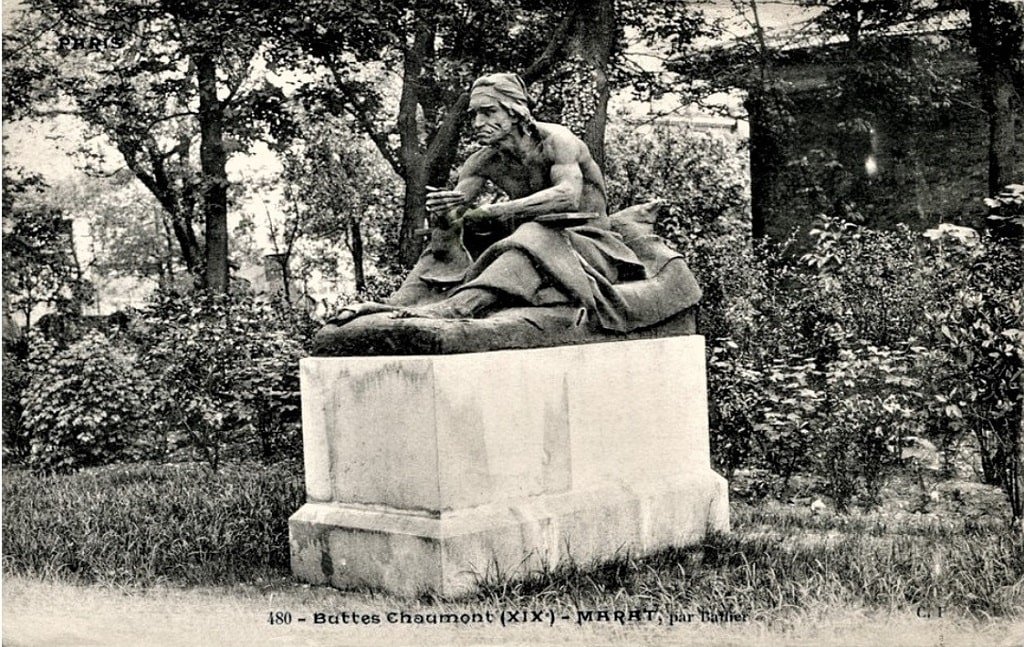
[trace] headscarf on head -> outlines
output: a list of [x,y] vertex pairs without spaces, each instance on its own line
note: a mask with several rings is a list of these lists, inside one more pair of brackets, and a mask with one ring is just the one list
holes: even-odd
[[520,117],[524,124],[533,124],[533,118],[530,112],[530,107],[532,100],[521,77],[517,74],[511,73],[495,73],[480,77],[473,84],[471,90],[471,96],[482,96],[492,99],[512,114]]

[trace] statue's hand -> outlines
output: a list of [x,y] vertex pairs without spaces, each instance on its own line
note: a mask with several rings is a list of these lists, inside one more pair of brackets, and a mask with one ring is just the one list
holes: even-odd
[[427,185],[426,208],[428,212],[432,213],[445,211],[463,204],[466,202],[466,195],[459,191],[442,189]]

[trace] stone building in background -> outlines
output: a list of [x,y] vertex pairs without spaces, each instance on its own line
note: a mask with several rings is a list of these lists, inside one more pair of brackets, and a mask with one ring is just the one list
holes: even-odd
[[[979,86],[977,60],[969,42],[967,12],[951,12],[928,20],[898,25],[863,36],[856,44],[842,37],[826,38],[803,21],[766,33],[765,46],[772,54],[761,78],[749,77],[746,106],[750,120],[752,193],[755,231],[782,240],[794,232],[805,232],[820,214],[842,217],[874,227],[890,228],[901,222],[920,231],[944,222],[981,227],[987,210],[982,200],[988,196],[988,123]],[[717,62],[723,68],[739,68],[741,58],[751,66],[751,52],[732,43],[721,46]],[[1018,165],[1024,161],[1024,128],[1018,125],[1014,146]]]

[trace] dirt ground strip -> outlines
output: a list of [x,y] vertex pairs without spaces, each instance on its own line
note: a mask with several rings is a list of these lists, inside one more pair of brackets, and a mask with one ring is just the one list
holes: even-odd
[[[633,624],[561,622],[552,627],[539,624],[503,627],[496,623],[459,626],[384,624],[372,627],[310,624],[314,613],[409,611],[413,613],[481,611],[481,605],[452,606],[440,609],[388,599],[300,586],[266,589],[173,589],[124,590],[46,583],[24,578],[6,578],[3,585],[3,645],[7,647],[172,646],[220,646],[419,645],[631,645],[746,646],[890,645],[904,647],[955,647],[959,646],[1014,647],[1024,644],[1024,619],[973,621],[946,609],[943,618],[920,618],[914,610],[887,614],[850,610],[796,614],[784,621],[721,624],[703,623],[677,624],[670,627],[653,623]],[[271,626],[267,619],[274,610],[287,610],[310,621]]]

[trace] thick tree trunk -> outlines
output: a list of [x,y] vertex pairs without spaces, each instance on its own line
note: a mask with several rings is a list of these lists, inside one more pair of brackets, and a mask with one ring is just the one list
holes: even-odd
[[586,121],[583,138],[594,159],[601,168],[605,170],[605,131],[607,119],[607,107],[610,95],[608,68],[615,46],[617,30],[614,0],[598,0],[591,5],[590,10],[580,14],[575,39],[582,58],[591,70],[591,81],[594,87],[594,100],[593,111]]
[[766,226],[770,203],[771,187],[777,182],[780,133],[774,132],[775,125],[772,116],[772,99],[769,89],[771,83],[770,56],[759,14],[757,0],[750,0],[750,4],[758,46],[758,78],[748,91],[745,106],[747,111],[750,131],[749,140],[749,164],[751,180],[751,231],[753,239],[763,239],[766,234]]
[[406,172],[406,184],[402,220],[399,233],[399,251],[401,264],[410,268],[419,257],[423,244],[416,234],[417,230],[422,228],[426,219],[425,200],[427,177],[425,146],[420,140],[420,123],[418,117],[420,102],[419,89],[425,64],[432,53],[435,33],[433,24],[423,12],[416,16],[417,23],[413,41],[404,54],[402,90],[399,106],[398,125],[400,140],[399,154]]
[[1016,171],[1015,148],[1015,126],[1016,116],[1013,106],[1014,88],[1009,78],[1003,74],[998,74],[987,82],[985,102],[988,114],[989,124],[988,177],[988,191],[990,196],[996,195],[1007,185],[1019,180]]
[[210,55],[201,53],[196,60],[199,94],[199,116],[201,139],[200,158],[203,177],[202,195],[203,201],[202,208],[205,221],[206,254],[204,280],[206,288],[216,293],[227,293],[228,287],[227,180],[225,167],[226,163],[223,136],[223,108],[217,96],[216,64]]
[[418,259],[423,248],[424,242],[415,232],[426,226],[426,219],[427,213],[425,208],[426,184],[426,176],[422,161],[415,166],[407,167],[408,172],[405,181],[405,188],[402,219],[399,235],[399,252],[402,265],[410,268]]
[[772,131],[771,119],[767,115],[766,99],[761,91],[753,91],[745,103],[748,116],[750,132],[749,139],[749,163],[751,183],[751,232],[754,239],[762,239],[766,234],[766,226],[771,200],[771,188],[777,180],[778,170],[777,134]]
[[1024,38],[1022,34],[1024,11],[1013,3],[999,0],[979,0],[968,3],[971,26],[971,39],[975,48],[982,85],[983,102],[989,120],[988,173],[988,190],[990,195],[998,194],[1007,184],[1019,181],[1016,172],[1015,148],[1016,144],[1015,129],[1016,113],[1020,100],[1013,82],[1017,73],[1013,66],[1024,54]]

